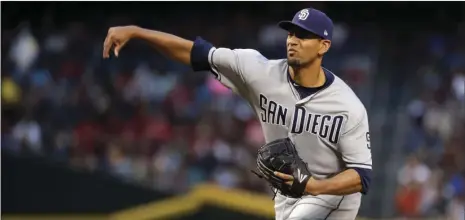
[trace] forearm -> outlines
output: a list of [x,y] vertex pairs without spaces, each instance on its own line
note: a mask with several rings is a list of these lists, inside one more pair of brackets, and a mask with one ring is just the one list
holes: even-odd
[[133,38],[141,39],[147,42],[157,49],[161,53],[167,57],[171,59],[175,60],[187,65],[191,65],[191,52],[193,45],[193,41],[187,40],[177,36],[170,34],[158,31],[150,30],[134,26],[133,31]]
[[322,180],[310,179],[308,183],[306,188],[306,192],[312,195],[318,195],[322,194],[333,195],[346,195],[351,194],[362,191],[362,186],[361,179],[359,175],[356,171],[352,169],[348,169],[331,178]]

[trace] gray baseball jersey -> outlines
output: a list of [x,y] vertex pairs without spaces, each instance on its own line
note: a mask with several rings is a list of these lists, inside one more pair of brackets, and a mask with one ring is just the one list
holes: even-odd
[[[365,107],[346,83],[326,69],[327,81],[331,81],[327,86],[308,96],[304,96],[296,91],[296,86],[289,77],[287,61],[283,59],[279,60],[268,60],[256,50],[248,49],[234,49],[207,47],[208,51],[208,62],[217,79],[223,84],[228,87],[248,101],[256,114],[261,124],[266,142],[270,142],[277,139],[291,137],[301,158],[308,163],[308,168],[316,179],[322,179],[330,177],[348,168],[356,168],[371,169],[372,161],[369,140],[369,132],[368,119]],[[278,194],[275,200],[276,219],[287,219],[291,216],[303,216],[295,219],[304,219],[305,215],[312,218],[312,209],[319,210],[322,219],[327,218],[329,214],[336,216],[337,210],[353,211],[345,219],[354,219],[361,202],[361,192],[344,196],[325,195],[313,196],[306,196],[298,200],[287,198]],[[308,204],[317,208],[296,208],[296,205]],[[331,219],[344,219],[339,217]]]

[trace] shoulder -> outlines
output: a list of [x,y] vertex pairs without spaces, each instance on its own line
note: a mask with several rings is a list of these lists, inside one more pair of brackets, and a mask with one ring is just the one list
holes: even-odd
[[355,93],[343,80],[336,76],[335,77],[334,82],[328,89],[328,96],[331,97],[332,101],[336,106],[335,106],[338,110],[346,115],[349,122],[356,123],[363,119],[367,115],[367,111],[364,105],[359,98]]
[[232,49],[221,47],[217,48],[212,48],[211,52],[212,54],[221,53],[231,53],[231,52],[240,60],[255,62],[272,65],[277,65],[281,64],[286,60],[280,59],[269,59],[259,51],[255,49],[245,48],[238,48]]
[[260,52],[254,49],[243,49],[241,48],[233,49],[221,47],[217,48],[212,48],[211,53],[213,54],[217,54],[232,53],[240,59],[247,58],[252,58],[263,59],[265,58],[266,59]]
[[[254,49],[232,49],[232,50],[236,56],[236,59],[240,64],[243,70],[248,71],[257,72],[262,72],[262,73],[266,72],[270,73],[279,72],[281,73],[283,70],[287,68],[285,59],[269,59],[259,51]],[[216,50],[226,50],[223,48],[219,48]]]

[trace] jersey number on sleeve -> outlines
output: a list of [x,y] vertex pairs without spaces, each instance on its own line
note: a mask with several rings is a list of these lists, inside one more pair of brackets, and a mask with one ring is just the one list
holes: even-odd
[[371,150],[370,140],[370,136],[369,132],[366,132],[366,138],[367,144],[367,148]]

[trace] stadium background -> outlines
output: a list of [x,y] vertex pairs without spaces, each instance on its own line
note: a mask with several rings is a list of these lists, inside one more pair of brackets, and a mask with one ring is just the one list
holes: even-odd
[[119,59],[101,60],[102,45],[108,26],[134,24],[175,34],[191,39],[199,35],[219,46],[235,48],[256,48],[269,58],[281,58],[285,55],[284,44],[286,34],[274,27],[277,21],[291,18],[298,9],[311,6],[325,11],[335,21],[335,40],[323,64],[349,83],[367,107],[370,117],[374,170],[370,194],[364,198],[360,216],[375,219],[401,217],[464,219],[465,175],[465,74],[465,4],[461,2],[375,2],[182,2],[94,2],[2,2],[1,88],[2,96],[2,214],[5,219],[162,219],[272,219],[273,213],[269,187],[250,173],[257,148],[264,141],[261,132],[248,105],[213,80],[209,73],[192,73],[189,68],[163,58],[143,42],[133,41],[122,52]]

